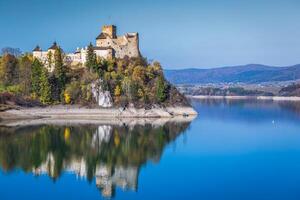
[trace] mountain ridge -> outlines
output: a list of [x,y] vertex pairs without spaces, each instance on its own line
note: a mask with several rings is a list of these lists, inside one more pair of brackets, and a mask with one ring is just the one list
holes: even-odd
[[249,84],[267,82],[284,81],[288,81],[300,79],[300,64],[290,66],[278,67],[259,64],[246,64],[248,65],[243,65],[223,67],[208,69],[201,69],[193,68],[170,70],[164,70],[165,76],[171,83],[178,84],[190,84],[227,83],[247,83]]

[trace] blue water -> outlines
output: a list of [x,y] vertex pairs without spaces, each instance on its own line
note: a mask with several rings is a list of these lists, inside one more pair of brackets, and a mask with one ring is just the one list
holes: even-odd
[[[198,117],[187,126],[175,132],[174,139],[160,139],[162,134],[169,133],[171,129],[160,129],[146,136],[140,135],[136,136],[136,141],[146,141],[142,147],[134,144],[123,146],[128,149],[121,151],[127,156],[121,157],[110,152],[117,152],[118,141],[114,138],[114,143],[106,147],[111,159],[104,159],[105,164],[138,167],[136,186],[132,188],[116,185],[112,195],[105,196],[101,190],[97,189],[95,178],[81,177],[72,172],[68,172],[62,168],[61,174],[55,178],[46,173],[35,176],[31,169],[40,165],[35,159],[36,166],[22,164],[22,157],[35,155],[25,145],[35,145],[32,138],[31,133],[19,133],[14,136],[7,136],[15,148],[23,147],[27,153],[9,162],[14,163],[7,167],[9,158],[4,160],[3,152],[16,152],[11,155],[21,154],[21,150],[11,149],[3,144],[0,148],[1,171],[0,176],[0,199],[104,199],[108,198],[119,199],[228,199],[291,199],[300,199],[300,123],[299,105],[287,103],[278,103],[258,101],[219,101],[192,101],[193,105],[199,113]],[[71,151],[69,147],[61,148],[62,144],[58,147],[53,144],[58,144],[57,140],[51,145],[51,151],[56,151],[59,147],[59,155],[66,160],[71,160],[68,154],[77,155],[82,155],[82,152]],[[127,138],[126,134],[133,134],[119,129],[121,143]],[[143,149],[143,153],[134,157],[127,157],[141,151],[139,147]],[[98,160],[108,155],[100,154],[95,154]],[[158,137],[152,138],[151,134],[158,134]],[[135,134],[139,134],[141,129],[136,129]],[[61,136],[66,140],[66,132]],[[1,137],[2,143],[7,137]],[[20,134],[28,134],[24,138]],[[154,151],[150,145],[156,146]],[[134,152],[130,154],[124,153],[128,151]],[[76,141],[68,140],[69,144]],[[71,138],[73,133],[71,128]]]

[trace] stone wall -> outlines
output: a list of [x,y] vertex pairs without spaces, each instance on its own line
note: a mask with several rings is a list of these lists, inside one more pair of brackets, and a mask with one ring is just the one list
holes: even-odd
[[[33,57],[39,59],[47,68],[49,72],[52,72],[54,69],[54,50],[49,50],[47,51],[34,51],[33,53]],[[52,55],[52,64],[53,65],[49,66],[48,59],[48,55],[50,51],[51,51]]]
[[137,57],[140,55],[139,48],[139,38],[138,33],[129,33],[123,36],[119,36],[115,38],[107,37],[104,39],[97,39],[96,42],[96,46],[99,47],[110,47],[114,49],[115,57],[118,58],[124,58],[125,56],[132,57]]
[[[139,46],[139,37],[138,33],[128,33],[122,36],[116,36],[116,26],[112,25],[106,25],[102,27],[102,32],[99,37],[96,41],[96,47],[94,47],[94,51],[97,56],[101,57],[106,59],[115,57],[118,58],[124,58],[125,56],[132,57],[140,57]],[[87,52],[87,47],[85,48],[77,49],[75,53],[67,53],[64,61],[69,64],[76,66],[79,64],[83,64],[86,62]],[[42,62],[47,65],[47,61],[48,55],[51,50],[53,56],[55,51],[51,46],[47,51],[42,51],[39,47],[33,51],[33,57],[38,59]],[[54,69],[54,65],[47,69],[52,72]]]

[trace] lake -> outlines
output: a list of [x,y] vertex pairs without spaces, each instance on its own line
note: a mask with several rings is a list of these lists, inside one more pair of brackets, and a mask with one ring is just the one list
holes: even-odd
[[300,103],[245,100],[193,100],[192,104],[199,113],[198,117],[191,122],[186,121],[180,122],[173,121],[160,124],[135,124],[131,125],[89,124],[59,124],[35,125],[20,127],[0,127],[0,199],[105,199],[109,198],[118,199],[226,199],[230,200],[235,199],[300,199]]

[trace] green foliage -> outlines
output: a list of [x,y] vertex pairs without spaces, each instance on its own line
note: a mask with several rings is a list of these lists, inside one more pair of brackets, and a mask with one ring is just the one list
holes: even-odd
[[164,80],[162,76],[159,76],[157,81],[156,92],[156,98],[158,102],[164,102],[166,100],[167,96],[167,87]]
[[6,92],[6,87],[4,85],[0,84],[0,93],[2,93]]
[[87,50],[87,54],[85,66],[91,71],[94,71],[94,73],[97,69],[97,58],[95,52],[94,54],[94,49],[92,44],[90,43]]
[[[55,61],[55,66],[54,70],[55,76],[57,79],[57,84],[58,90],[60,94],[63,94],[63,92],[65,88],[66,82],[66,67],[63,62],[63,57],[62,52],[60,48],[57,48],[55,51],[54,57]],[[63,101],[63,98],[61,98],[61,101]]]
[[[72,81],[70,84],[66,85],[65,93],[65,97],[67,93],[70,97],[72,102],[73,102],[80,99],[81,93],[82,92],[81,89],[82,89],[79,81]],[[66,97],[65,98],[66,100]]]
[[47,64],[48,70],[52,69],[53,63],[53,55],[52,51],[49,51],[47,55]]
[[32,62],[29,56],[28,55],[24,55],[26,56],[21,57],[19,63],[20,63],[19,66],[19,82],[22,87],[22,90],[23,94],[28,95],[30,94],[31,90],[31,82],[32,66]]
[[64,62],[62,49],[56,48],[54,52],[49,51],[47,63],[44,64],[28,55],[22,56],[17,59],[14,56],[6,55],[0,58],[0,73],[2,86],[0,91],[8,91],[28,96],[30,93],[35,99],[39,99],[42,103],[47,104],[65,102],[66,96],[67,95],[68,102],[75,103],[83,103],[87,104],[96,102],[92,97],[91,84],[97,80],[101,79],[103,89],[109,91],[115,102],[115,106],[132,104],[142,107],[148,104],[169,102],[170,90],[168,89],[169,85],[164,79],[161,65],[157,62],[149,64],[146,58],[130,58],[126,57],[122,59],[105,59],[96,57],[93,46],[89,44],[86,66],[84,69],[80,68],[76,69],[67,66]]
[[60,102],[61,98],[61,93],[62,93],[58,85],[58,80],[53,73],[50,73],[48,79],[49,84],[51,88],[51,98],[53,102]]
[[40,94],[40,87],[41,83],[40,83],[42,71],[43,66],[41,62],[37,59],[35,59],[32,64],[31,82],[31,88],[32,92],[36,95],[34,96],[39,96]]
[[20,84],[16,85],[12,85],[8,86],[0,85],[0,93],[8,92],[13,94],[17,94],[18,95],[22,93],[22,85],[18,85]]
[[40,79],[40,101],[45,104],[50,104],[51,102],[51,87],[48,80],[48,73],[46,68],[43,68],[42,71]]
[[18,85],[7,86],[6,91],[14,94],[21,94],[22,92],[22,85],[18,84]]
[[81,86],[81,97],[84,102],[90,102],[92,98],[92,94],[91,87],[89,84],[85,84],[81,83],[80,88]]

